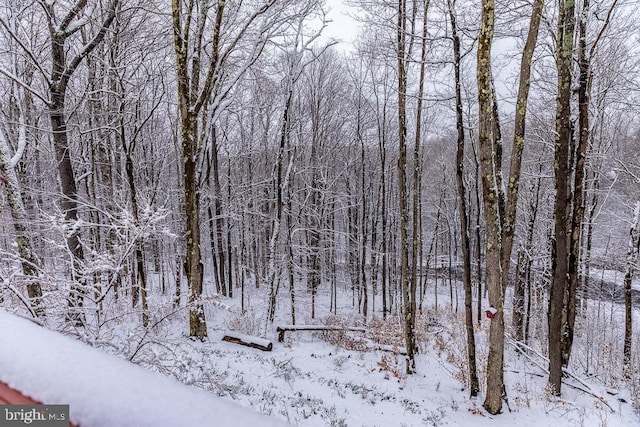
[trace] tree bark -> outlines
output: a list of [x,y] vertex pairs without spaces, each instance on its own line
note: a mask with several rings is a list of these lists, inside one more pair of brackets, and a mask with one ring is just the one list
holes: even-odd
[[498,161],[501,154],[500,142],[496,134],[498,129],[495,112],[495,101],[491,71],[491,47],[493,39],[495,6],[493,0],[482,0],[482,25],[478,40],[477,65],[479,128],[479,144],[480,164],[482,176],[484,212],[486,227],[486,283],[490,304],[496,311],[495,316],[491,321],[489,336],[489,352],[487,362],[487,390],[483,406],[491,414],[501,413],[504,388],[504,373],[503,369],[504,349],[504,314],[503,310],[504,294],[501,266],[502,260],[502,223],[500,215],[504,198],[501,192],[501,165]]
[[[23,274],[27,281],[27,292],[33,314],[37,317],[42,317],[46,314],[42,299],[42,289],[38,279],[41,263],[33,251],[31,241],[27,229],[28,217],[23,201],[17,174],[14,167],[11,163],[11,158],[9,151],[9,146],[4,136],[0,132],[0,176],[4,177],[5,192],[14,228],[18,253]],[[21,114],[20,120],[19,138],[26,138],[24,119]]]
[[623,375],[628,379],[631,375],[631,367],[632,357],[631,353],[632,347],[633,328],[632,305],[632,283],[634,272],[634,267],[637,261],[640,250],[640,239],[638,230],[638,226],[640,221],[640,202],[636,202],[632,222],[630,229],[627,253],[627,266],[624,279],[625,322],[625,328],[623,352]]
[[454,70],[456,101],[456,117],[457,139],[456,166],[456,179],[458,194],[461,240],[463,260],[463,279],[466,333],[467,337],[467,351],[470,392],[470,397],[476,397],[479,392],[479,383],[477,371],[476,358],[475,333],[473,323],[471,270],[471,253],[469,233],[469,217],[466,200],[467,193],[464,180],[464,159],[465,137],[461,84],[461,73],[460,66],[461,62],[460,43],[454,9],[455,0],[448,0],[448,10],[450,23],[452,30],[452,35],[454,59]]
[[69,27],[86,5],[86,0],[79,2],[72,7],[62,20],[59,26],[55,21],[55,3],[46,3],[47,15],[51,45],[51,71],[48,88],[50,97],[48,107],[57,166],[62,197],[60,204],[67,224],[73,231],[67,234],[66,244],[72,259],[72,280],[71,287],[68,297],[68,319],[79,325],[84,324],[84,317],[82,311],[85,293],[85,280],[83,271],[84,252],[80,239],[80,232],[76,226],[78,219],[78,197],[74,171],[71,159],[71,148],[68,138],[65,113],[66,105],[66,90],[71,77],[84,58],[94,50],[102,41],[115,17],[115,10],[119,0],[113,1],[96,35],[68,62],[66,40],[81,27],[68,31]]
[[407,135],[406,120],[406,99],[407,77],[405,52],[406,36],[406,23],[407,17],[406,0],[400,0],[398,4],[397,33],[397,56],[398,78],[397,82],[398,94],[398,130],[399,154],[397,166],[400,225],[400,283],[403,299],[404,331],[407,351],[406,362],[406,374],[412,374],[416,371],[414,351],[416,345],[415,338],[415,313],[412,309],[414,303],[411,298],[409,270],[409,251],[408,230],[409,218],[406,176],[407,153],[406,142]]
[[510,165],[505,211],[503,223],[503,252],[502,256],[503,282],[503,287],[506,287],[509,275],[511,257],[516,223],[518,195],[519,191],[522,157],[525,143],[526,116],[530,85],[533,55],[537,44],[538,34],[545,0],[534,0],[526,42],[524,48],[520,68],[519,85],[516,104],[514,131],[514,135]]
[[560,0],[560,14],[558,23],[557,50],[558,90],[556,104],[556,127],[554,172],[555,178],[554,231],[555,240],[554,245],[555,249],[552,259],[552,279],[549,295],[548,327],[549,365],[549,384],[556,395],[561,395],[561,385],[563,360],[562,353],[563,331],[566,303],[569,245],[568,212],[570,197],[570,190],[569,186],[571,171],[569,161],[572,142],[571,110],[573,33],[575,25],[574,0]]

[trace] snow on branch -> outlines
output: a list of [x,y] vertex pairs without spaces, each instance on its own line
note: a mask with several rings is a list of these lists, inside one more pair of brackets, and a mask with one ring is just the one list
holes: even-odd
[[8,167],[15,168],[21,159],[25,149],[26,145],[26,126],[24,118],[24,115],[21,103],[18,103],[19,113],[18,143],[16,150],[14,154],[8,163]]
[[107,16],[103,22],[99,30],[96,34],[81,50],[73,59],[64,71],[63,74],[63,80],[68,80],[85,57],[102,41],[105,36],[107,31],[115,17],[118,0],[114,0],[112,3]]
[[48,84],[49,82],[49,75],[45,72],[36,56],[32,51],[20,38],[13,29],[9,27],[9,26],[1,16],[0,18],[0,25],[8,32],[10,36],[20,47],[27,55],[30,58],[31,62],[39,72]]
[[44,104],[49,105],[50,103],[45,96],[41,94],[36,90],[31,87],[31,86],[24,82],[17,76],[11,72],[0,66],[0,75],[3,75],[13,81],[24,89],[28,91],[44,103]]
[[85,11],[81,17],[75,21],[73,21],[67,28],[64,35],[68,36],[74,33],[80,29],[89,22],[89,20],[95,8],[95,4],[90,4],[85,10]]

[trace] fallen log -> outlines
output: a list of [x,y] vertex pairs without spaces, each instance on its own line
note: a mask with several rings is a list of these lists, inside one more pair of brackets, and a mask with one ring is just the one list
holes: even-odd
[[278,334],[278,342],[284,342],[285,332],[308,331],[324,332],[333,331],[345,331],[366,332],[367,330],[366,328],[358,327],[338,327],[318,325],[284,325],[276,327],[276,330]]
[[374,343],[372,344],[367,346],[368,349],[375,351],[391,352],[392,353],[406,356],[406,350],[404,347],[400,347],[391,345],[380,344]]
[[264,351],[272,351],[273,345],[271,341],[257,337],[227,331],[221,340],[258,349]]

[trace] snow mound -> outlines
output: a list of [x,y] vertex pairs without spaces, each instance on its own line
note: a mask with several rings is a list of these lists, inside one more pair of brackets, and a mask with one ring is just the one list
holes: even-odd
[[70,404],[70,420],[83,427],[97,427],[130,426],[134,427],[215,426],[284,426],[281,421],[264,416],[230,402],[224,401],[203,390],[186,386],[173,379],[148,371],[133,364],[90,347],[73,339],[39,326],[30,321],[0,310],[0,380],[29,396],[47,404]]

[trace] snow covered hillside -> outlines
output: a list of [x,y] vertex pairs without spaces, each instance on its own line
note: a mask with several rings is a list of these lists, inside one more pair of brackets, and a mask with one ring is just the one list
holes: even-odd
[[[466,355],[462,317],[453,313],[449,308],[425,309],[418,322],[421,354],[417,358],[418,374],[407,376],[404,372],[402,329],[398,319],[372,319],[366,325],[367,332],[286,332],[284,344],[276,342],[275,325],[268,325],[258,313],[265,312],[258,292],[243,314],[236,300],[215,296],[208,297],[209,339],[204,343],[186,338],[184,310],[174,311],[168,303],[154,317],[158,322],[146,332],[125,316],[105,320],[100,328],[66,331],[103,350],[98,352],[63,337],[46,334],[30,322],[2,314],[0,318],[0,380],[8,381],[28,392],[40,393],[40,399],[71,404],[71,417],[85,426],[117,425],[127,426],[142,413],[149,414],[149,425],[187,425],[177,420],[189,420],[189,425],[235,426],[259,420],[258,426],[268,422],[257,417],[251,411],[261,412],[274,420],[304,426],[543,426],[636,426],[640,421],[640,415],[631,408],[634,397],[629,389],[611,390],[595,378],[568,378],[562,399],[545,392],[545,361],[533,349],[524,355],[516,352],[514,345],[507,345],[505,373],[509,406],[502,415],[491,416],[484,411],[480,401],[469,400],[466,384]],[[273,351],[267,352],[220,341],[226,329],[273,339]],[[298,323],[363,326],[353,314],[313,320],[306,318]],[[165,376],[171,376],[192,387],[180,387],[156,375],[149,375],[101,352],[113,353]],[[482,382],[487,348],[488,319],[484,319],[477,335]],[[117,424],[100,422],[115,416]],[[41,348],[60,348],[64,350],[43,352]],[[301,306],[309,301],[301,296]],[[237,404],[251,409],[239,410]],[[196,388],[208,390],[208,396]]]

